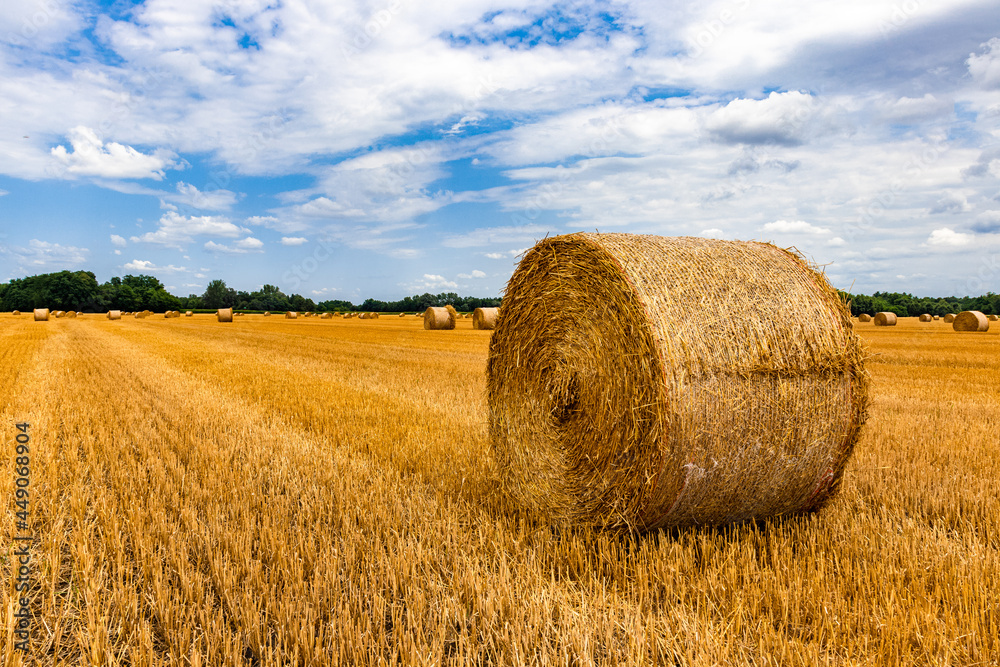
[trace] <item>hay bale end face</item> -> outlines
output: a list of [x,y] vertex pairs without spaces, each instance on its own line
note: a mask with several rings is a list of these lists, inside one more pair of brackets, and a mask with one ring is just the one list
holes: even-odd
[[954,318],[952,323],[954,331],[969,332],[985,332],[989,330],[989,320],[981,311],[963,311]]
[[122,314],[121,310],[110,310],[107,314],[107,320],[121,320]]
[[918,317],[919,322],[931,322],[933,321],[933,317],[929,314],[923,314]]
[[[488,429],[507,495],[553,522],[641,530],[694,524],[717,525],[816,510],[835,493],[866,416],[868,382],[863,349],[839,294],[798,256],[769,244],[620,234],[575,234],[544,239],[524,256],[506,288],[501,316],[491,339],[487,368]],[[795,318],[774,318],[769,313],[794,309]],[[685,324],[705,321],[719,323],[711,328]]]
[[423,314],[423,325],[425,330],[451,330],[455,329],[458,313],[450,304],[444,307],[428,307]]
[[481,330],[490,330],[495,329],[499,308],[477,308],[472,312],[473,324],[473,328]]
[[953,323],[956,318],[956,314],[951,313],[944,315],[944,322],[947,323]]
[[233,322],[233,308],[219,308],[216,313],[218,322]]
[[285,316],[286,319],[296,319],[298,316],[298,312],[296,311],[286,311]]
[[874,318],[874,326],[896,326],[897,322],[897,316],[891,312],[883,311],[876,314]]
[[50,312],[48,308],[37,308],[33,310],[33,315],[34,321],[48,321],[50,316]]
[[868,322],[872,321],[872,316],[869,315],[865,313],[861,313],[858,317],[859,322]]

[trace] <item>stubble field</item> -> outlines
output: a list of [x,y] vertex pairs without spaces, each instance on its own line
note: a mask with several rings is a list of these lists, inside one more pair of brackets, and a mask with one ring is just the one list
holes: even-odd
[[[6,541],[0,561],[5,593],[0,615],[0,664],[81,665],[724,665],[1000,665],[1000,333],[956,334],[949,324],[902,319],[894,329],[856,324],[871,351],[872,412],[837,498],[819,514],[718,530],[697,529],[637,536],[553,529],[520,512],[499,495],[486,429],[485,366],[490,334],[462,319],[456,331],[425,331],[416,317],[358,321],[245,317],[224,325],[209,317],[109,321],[98,315],[39,322],[0,313],[1,533]],[[31,423],[31,642],[28,654],[14,650],[16,594],[15,439],[17,421]]]

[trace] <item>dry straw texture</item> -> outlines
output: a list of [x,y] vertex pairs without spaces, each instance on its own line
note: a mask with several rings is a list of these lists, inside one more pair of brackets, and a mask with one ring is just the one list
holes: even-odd
[[986,332],[989,328],[989,320],[981,311],[964,311],[957,315],[952,323],[954,331],[975,332]]
[[868,322],[872,321],[872,316],[869,315],[865,313],[861,313],[858,317],[859,322]]
[[[502,316],[492,337],[487,368],[487,394],[490,437],[507,494],[551,521],[640,530],[690,524],[725,524],[819,509],[836,491],[866,416],[868,377],[847,308],[824,278],[796,255],[768,244],[621,234],[576,234],[545,239],[526,254],[506,287]],[[770,312],[795,311],[794,318],[773,318]]]
[[109,310],[106,317],[110,320],[120,320],[122,316],[122,312],[119,310]]
[[450,305],[443,307],[429,307],[424,311],[423,318],[423,325],[424,329],[433,330],[450,330],[455,328],[458,315],[454,307]]
[[495,329],[499,308],[477,308],[472,312],[473,324],[473,329],[490,330]]
[[233,322],[233,308],[222,308],[217,310],[217,318],[219,322]]
[[952,313],[951,313],[944,315],[944,322],[947,323],[952,323],[956,319],[956,315]]
[[35,321],[48,321],[49,319],[50,313],[49,309],[45,308],[37,308],[33,310],[33,316]]
[[933,317],[929,314],[923,314],[918,317],[920,322],[929,322],[933,321]]
[[286,311],[285,316],[286,319],[296,319],[298,316],[298,312],[294,311]]
[[895,326],[897,323],[897,316],[891,312],[878,312],[874,318],[874,326]]

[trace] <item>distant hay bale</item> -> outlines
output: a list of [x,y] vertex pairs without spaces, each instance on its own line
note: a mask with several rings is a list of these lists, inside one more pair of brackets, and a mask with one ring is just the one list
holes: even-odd
[[444,307],[429,307],[424,311],[423,318],[423,327],[427,330],[450,330],[455,329],[458,314],[454,307],[449,304]]
[[953,323],[956,318],[956,314],[951,313],[944,315],[944,322],[947,323]]
[[268,311],[266,311],[262,314],[266,317],[268,317],[272,314]]
[[859,322],[868,322],[872,321],[872,316],[869,315],[865,313],[861,313],[858,317]]
[[929,314],[923,314],[919,316],[918,320],[921,322],[929,322],[933,321],[933,317]]
[[78,314],[77,313],[76,311],[66,311],[65,316],[68,318],[76,318]]
[[896,326],[897,322],[897,317],[895,313],[885,311],[876,313],[874,319],[874,326]]
[[473,328],[481,330],[491,330],[495,328],[498,314],[498,308],[477,308],[472,312],[473,322]]
[[193,316],[193,312],[189,310],[185,312],[185,317],[191,317]]
[[377,319],[380,317],[380,313],[376,312],[370,312],[369,315],[369,319]]
[[971,332],[985,332],[989,330],[989,319],[981,311],[963,311],[956,316],[952,323],[954,331]]
[[216,313],[218,322],[233,322],[233,318],[234,314],[232,308],[219,308]]
[[20,316],[20,314],[21,314],[19,310],[13,310],[12,313],[13,316]]
[[304,312],[304,317],[311,317],[313,316],[313,312],[309,311],[305,311],[307,312]]
[[107,314],[107,319],[112,320],[121,320],[122,314],[121,310],[109,310]]
[[50,312],[48,308],[36,308],[33,312],[34,321],[48,321],[50,316]]
[[286,311],[285,316],[286,319],[296,319],[298,316],[298,312],[296,311]]
[[404,313],[399,313],[399,317],[405,317],[406,314]]
[[340,317],[342,314],[338,311],[334,311],[333,314],[334,317]]
[[934,317],[933,315],[933,320],[935,321],[939,321],[941,319],[940,316],[935,315]]
[[322,319],[330,319],[332,318],[332,314],[328,312],[325,312],[320,315],[321,320]]
[[988,320],[991,321],[998,321],[998,316],[994,314],[992,314],[988,316]]
[[[525,254],[507,286],[487,361],[487,394],[489,434],[505,494],[551,522],[639,530],[686,525],[720,525],[813,511],[823,506],[836,491],[866,416],[868,384],[864,351],[839,294],[798,256],[769,244],[620,234],[574,234],[545,239]],[[783,310],[795,317],[772,317]]]
[[61,310],[57,310],[52,314],[57,318],[61,318],[64,316],[65,312]]

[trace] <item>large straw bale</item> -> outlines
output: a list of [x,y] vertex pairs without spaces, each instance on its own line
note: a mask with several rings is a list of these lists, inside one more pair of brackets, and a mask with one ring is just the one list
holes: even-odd
[[455,328],[458,314],[454,307],[449,304],[444,307],[429,307],[424,311],[423,318],[423,323],[424,329],[433,330],[450,330]]
[[865,313],[861,313],[858,317],[859,322],[871,322],[872,320],[872,316]]
[[973,332],[985,332],[989,330],[989,320],[981,311],[963,311],[956,316],[952,323],[954,331]]
[[121,310],[109,310],[107,314],[107,319],[112,320],[121,320],[122,314]]
[[919,316],[918,320],[921,322],[931,322],[933,321],[933,317],[929,314],[923,314]]
[[[490,437],[506,494],[552,521],[641,530],[692,524],[724,524],[817,510],[835,493],[866,416],[868,383],[863,350],[845,305],[823,277],[794,254],[769,244],[620,234],[575,234],[544,239],[524,256],[508,284],[489,352],[487,378]],[[795,317],[772,317],[779,311],[794,311]]]
[[472,312],[473,322],[473,329],[490,330],[495,329],[499,308],[477,308]]
[[896,313],[884,311],[876,313],[874,320],[874,326],[896,326],[897,322],[897,318]]
[[217,310],[217,318],[218,322],[233,322],[233,308],[221,308]]
[[50,316],[50,312],[48,308],[34,308],[33,313],[34,321],[48,321]]
[[286,311],[285,316],[286,319],[296,319],[298,316],[298,312],[296,311]]
[[956,315],[952,313],[949,313],[944,316],[944,322],[947,323],[953,323],[956,318]]

